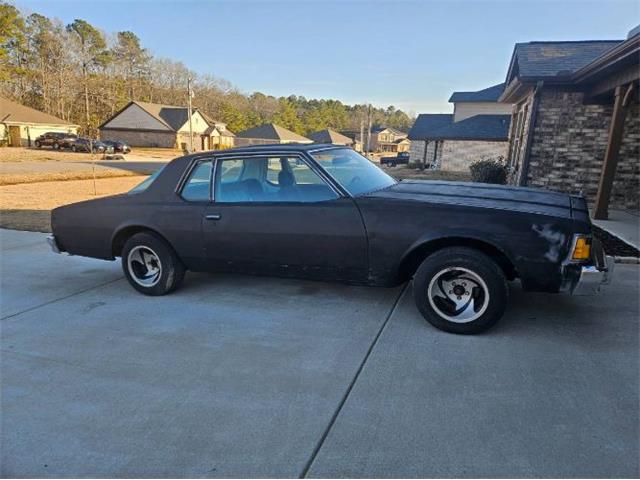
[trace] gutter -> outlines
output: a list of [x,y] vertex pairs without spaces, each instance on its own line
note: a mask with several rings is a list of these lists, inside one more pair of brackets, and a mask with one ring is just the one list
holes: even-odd
[[533,94],[533,99],[531,107],[531,116],[529,124],[529,133],[527,136],[527,140],[524,155],[522,162],[522,169],[519,180],[519,186],[526,186],[529,172],[530,155],[533,141],[533,137],[535,130],[535,124],[537,116],[539,100],[542,89],[544,85],[544,81],[538,81]]

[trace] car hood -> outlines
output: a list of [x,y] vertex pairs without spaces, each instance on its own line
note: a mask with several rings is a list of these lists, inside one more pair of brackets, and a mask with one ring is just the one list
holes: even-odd
[[418,180],[405,180],[382,190],[371,193],[366,197],[390,198],[408,201],[419,201],[429,203],[442,203],[484,208],[491,208],[541,214],[566,218],[571,218],[578,212],[582,218],[587,211],[586,202],[580,197],[571,196],[566,194],[538,189],[478,183]]

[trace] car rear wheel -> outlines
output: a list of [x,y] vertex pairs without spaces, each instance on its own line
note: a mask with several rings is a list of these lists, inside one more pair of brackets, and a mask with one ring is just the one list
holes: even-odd
[[41,148],[41,143],[39,141],[35,141],[35,144],[36,148]]
[[144,232],[134,235],[126,241],[122,253],[122,265],[126,278],[133,287],[140,292],[147,295],[158,296],[168,294],[177,288],[183,280],[185,273],[185,268],[181,261],[170,246],[160,237],[152,233]]
[[462,334],[473,334],[482,332],[492,327],[503,316],[508,300],[508,286],[503,271],[490,257],[475,249],[463,247],[453,247],[440,250],[425,259],[416,273],[413,286],[416,305],[425,319],[435,327],[448,332]]
[[57,143],[53,143],[53,146],[52,144],[54,150],[58,150],[60,147],[60,145],[56,142]]

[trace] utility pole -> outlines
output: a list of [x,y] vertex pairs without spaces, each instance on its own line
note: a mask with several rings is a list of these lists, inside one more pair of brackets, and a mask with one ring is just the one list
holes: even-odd
[[361,148],[361,152],[364,153],[364,118],[361,118],[360,125],[360,139],[359,137]]
[[368,116],[368,123],[367,138],[367,142],[366,149],[368,154],[370,154],[371,131],[372,127],[371,105],[371,103],[370,105],[369,103],[367,112]]
[[189,153],[193,153],[194,149],[193,144],[193,139],[192,116],[192,100],[193,94],[191,86],[191,79],[189,76],[187,81],[188,93],[188,111],[189,133],[190,142],[189,147]]

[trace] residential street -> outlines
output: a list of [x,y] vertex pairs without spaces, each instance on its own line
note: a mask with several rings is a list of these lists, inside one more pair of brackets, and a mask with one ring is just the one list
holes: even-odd
[[636,477],[640,475],[639,452],[639,265],[617,265],[614,282],[596,298],[522,293],[518,284],[512,284],[510,306],[501,324],[483,336],[455,336],[428,326],[414,306],[411,287],[384,289],[243,276],[188,274],[181,290],[165,297],[146,297],[134,291],[124,279],[119,263],[52,254],[43,234],[0,230],[1,316],[1,477],[364,477]]

